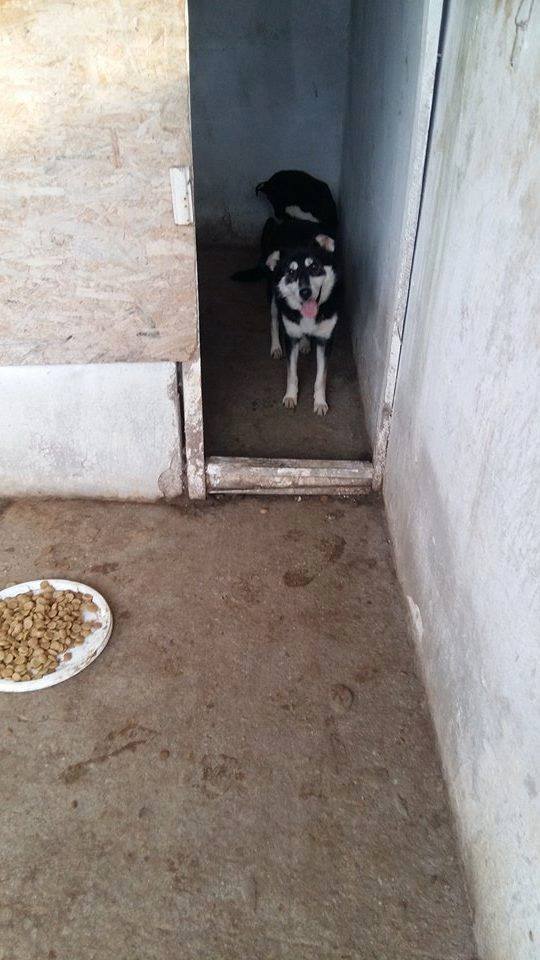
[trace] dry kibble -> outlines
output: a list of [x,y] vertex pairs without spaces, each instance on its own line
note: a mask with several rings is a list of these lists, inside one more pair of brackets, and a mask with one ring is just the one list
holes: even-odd
[[46,581],[41,581],[39,593],[32,595],[26,593],[4,600],[0,600],[0,679],[10,679],[17,682],[35,679],[54,671],[60,662],[71,659],[72,654],[67,648],[84,643],[86,637],[102,625],[98,620],[85,620],[85,613],[99,611],[90,594],[78,594],[71,591],[56,590]]

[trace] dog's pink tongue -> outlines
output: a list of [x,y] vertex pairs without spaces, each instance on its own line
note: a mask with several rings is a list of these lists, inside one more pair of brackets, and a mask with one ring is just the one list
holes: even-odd
[[315,319],[317,315],[318,309],[318,304],[316,300],[312,298],[304,302],[301,308],[301,312],[303,317],[310,319]]

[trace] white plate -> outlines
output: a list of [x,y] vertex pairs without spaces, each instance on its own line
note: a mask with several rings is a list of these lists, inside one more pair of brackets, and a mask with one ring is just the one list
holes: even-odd
[[[81,583],[66,580],[51,579],[47,581],[56,590],[72,591],[90,595],[98,608],[98,613],[85,611],[84,619],[88,620],[99,619],[101,626],[86,637],[83,643],[69,648],[72,655],[70,660],[60,662],[55,671],[35,680],[21,681],[14,681],[7,679],[0,679],[0,692],[30,692],[55,685],[76,675],[95,660],[105,647],[112,632],[113,620],[111,610],[102,595],[92,588]],[[0,599],[7,599],[23,593],[39,593],[42,579],[18,584],[0,591]]]

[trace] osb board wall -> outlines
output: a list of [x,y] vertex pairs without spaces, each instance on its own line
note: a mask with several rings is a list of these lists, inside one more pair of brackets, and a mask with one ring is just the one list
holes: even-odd
[[0,5],[0,87],[1,93],[0,160],[0,363],[20,363],[180,360],[188,358],[196,345],[195,229],[174,225],[168,168],[191,163],[184,0],[4,0]]

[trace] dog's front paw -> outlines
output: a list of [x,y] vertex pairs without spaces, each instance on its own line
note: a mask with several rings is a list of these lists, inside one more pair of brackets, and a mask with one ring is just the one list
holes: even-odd
[[271,348],[271,358],[274,359],[282,359],[283,355],[282,347],[278,345]]
[[314,413],[320,416],[325,416],[327,413],[329,408],[327,403],[323,400],[315,400],[314,405]]
[[297,397],[293,395],[286,394],[283,399],[283,404],[286,408],[290,409],[294,409],[297,405]]
[[300,341],[300,345],[299,349],[301,354],[309,354],[311,350],[311,340],[307,337],[303,337]]

